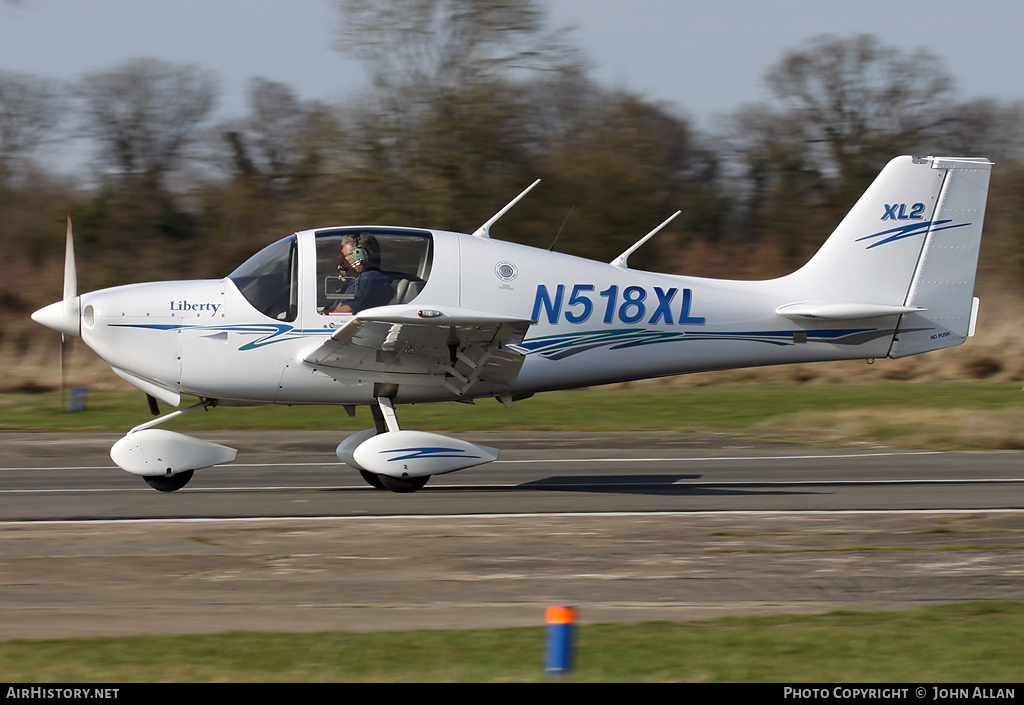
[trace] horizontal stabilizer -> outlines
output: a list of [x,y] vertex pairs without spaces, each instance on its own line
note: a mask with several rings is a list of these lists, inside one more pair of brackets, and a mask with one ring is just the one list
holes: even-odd
[[874,318],[897,315],[905,313],[918,312],[927,310],[919,307],[876,304],[852,303],[803,302],[786,304],[777,308],[776,313],[781,316],[792,319],[839,320],[849,320]]

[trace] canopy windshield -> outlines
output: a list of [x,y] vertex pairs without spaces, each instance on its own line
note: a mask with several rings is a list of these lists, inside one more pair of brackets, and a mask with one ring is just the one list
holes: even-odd
[[290,322],[296,320],[298,307],[297,284],[297,250],[296,237],[293,235],[268,246],[250,258],[228,276],[253,307],[270,318]]

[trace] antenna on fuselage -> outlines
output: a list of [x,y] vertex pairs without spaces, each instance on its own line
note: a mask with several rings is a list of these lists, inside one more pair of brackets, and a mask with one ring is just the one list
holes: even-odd
[[559,237],[573,210],[574,210],[574,206],[572,206],[566,216],[555,238],[551,244],[547,249],[549,251],[553,251]]
[[638,249],[642,245],[666,226],[682,212],[677,210],[675,213],[621,254],[609,263],[614,266],[623,268],[627,267],[627,262],[628,256]]
[[484,238],[489,238],[489,228],[541,181],[539,178],[528,187],[474,232],[472,236]]

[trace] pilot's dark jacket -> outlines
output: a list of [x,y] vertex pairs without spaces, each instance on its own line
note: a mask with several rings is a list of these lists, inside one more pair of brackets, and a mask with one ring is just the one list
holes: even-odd
[[343,301],[354,313],[358,313],[366,309],[386,305],[392,296],[392,290],[389,279],[380,269],[364,269],[346,288],[344,293],[354,297]]

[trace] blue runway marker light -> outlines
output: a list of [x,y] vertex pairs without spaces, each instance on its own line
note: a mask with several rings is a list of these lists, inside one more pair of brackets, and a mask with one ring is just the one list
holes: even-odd
[[566,673],[572,669],[572,659],[574,628],[577,613],[577,609],[572,607],[549,607],[546,611],[547,632],[545,669],[547,673],[555,675]]

